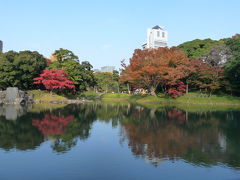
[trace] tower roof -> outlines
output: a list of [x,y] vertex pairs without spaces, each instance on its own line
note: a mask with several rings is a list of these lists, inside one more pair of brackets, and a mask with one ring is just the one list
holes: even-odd
[[162,29],[162,31],[164,27],[159,25],[154,26],[152,29]]

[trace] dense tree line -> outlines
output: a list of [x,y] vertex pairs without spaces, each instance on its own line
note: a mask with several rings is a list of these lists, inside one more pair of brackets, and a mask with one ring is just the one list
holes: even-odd
[[[188,42],[182,44],[178,46],[180,48],[186,53],[188,57],[192,57],[200,59],[204,62],[208,64],[210,66],[218,67],[224,70],[224,77],[226,81],[227,79],[227,84],[224,85],[226,91],[230,91],[231,93],[239,95],[240,93],[240,38],[240,34],[236,34],[236,35],[230,38],[228,38],[222,39],[218,41],[214,41],[209,39],[203,40],[195,40]],[[199,54],[199,49],[201,49],[202,54]],[[198,47],[197,45],[197,41],[199,45]],[[189,48],[193,46],[193,49]]]
[[37,77],[46,67],[47,65],[47,60],[42,55],[35,51],[22,51],[18,52],[11,51],[4,53],[0,54],[0,89],[4,89],[10,86],[11,87],[16,86],[14,87],[18,87],[21,89],[34,89],[33,78]]
[[133,90],[139,88],[143,88],[147,89],[154,95],[159,92],[161,92],[176,97],[182,95],[184,92],[200,90],[201,92],[205,92],[210,95],[216,92],[222,92],[236,95],[240,95],[240,35],[236,35],[231,38],[222,39],[218,41],[209,39],[201,40],[197,39],[192,41],[186,42],[176,47],[169,48],[147,49],[143,50],[137,49],[130,60],[130,65],[123,64],[124,69],[121,74],[120,82],[130,84]]
[[[47,59],[42,55],[35,51],[23,51],[17,52],[11,51],[4,53],[0,53],[0,89],[5,89],[8,87],[17,87],[24,90],[35,89],[47,89],[51,90],[56,89],[60,89],[73,88],[77,91],[85,91],[88,87],[92,87],[96,84],[96,80],[93,74],[92,66],[89,62],[85,61],[80,63],[78,58],[73,52],[66,49],[59,49],[54,52],[51,59]],[[63,76],[67,76],[64,81],[65,85],[61,83],[63,83]],[[66,86],[66,82],[74,85]],[[41,78],[41,82],[36,80],[40,80]]]
[[[32,89],[44,89],[61,91],[64,89],[70,89],[74,92],[82,92],[90,89],[96,92],[119,92],[139,89],[147,89],[153,95],[159,92],[175,97],[179,96],[188,91],[199,91],[208,93],[210,95],[217,92],[222,92],[235,95],[240,95],[240,35],[238,34],[232,37],[219,40],[218,41],[209,39],[201,40],[198,39],[181,44],[177,47],[153,49],[135,50],[129,64],[122,63],[123,68],[121,73],[114,71],[111,73],[94,73],[92,69],[92,65],[87,61],[80,62],[78,57],[70,50],[60,48],[53,53],[50,59],[45,58],[44,56],[35,51],[23,51],[17,52],[11,51],[0,54],[0,89],[5,89],[11,86],[18,87],[23,90]],[[39,82],[34,84],[34,80],[40,80]],[[66,83],[72,85],[66,87]]]
[[92,66],[88,61],[84,61],[80,63],[78,57],[72,52],[68,50],[64,49],[59,49],[54,52],[53,56],[57,59],[49,65],[48,69],[64,69],[67,74],[68,74],[69,80],[71,80],[74,84],[77,91],[86,91],[88,87],[94,87],[95,84],[96,86],[96,80],[93,74]]

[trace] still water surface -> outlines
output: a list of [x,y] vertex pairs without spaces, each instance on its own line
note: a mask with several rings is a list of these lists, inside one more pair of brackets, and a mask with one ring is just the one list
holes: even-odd
[[176,107],[164,106],[147,108],[138,105],[124,104],[89,104],[87,105],[69,105],[64,107],[38,106],[25,108],[12,106],[0,107],[0,179],[22,179],[26,180],[31,179],[69,179],[150,179],[218,179],[235,180],[240,179],[240,109],[223,108],[217,109],[194,107]]

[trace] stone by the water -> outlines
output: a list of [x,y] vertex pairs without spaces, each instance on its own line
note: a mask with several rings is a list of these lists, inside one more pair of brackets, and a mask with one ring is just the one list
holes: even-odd
[[19,92],[18,88],[14,87],[8,87],[6,90],[6,94],[5,101],[10,103],[14,103],[15,102],[18,97],[19,99]]
[[0,104],[25,104],[33,101],[33,97],[29,95],[25,92],[20,90],[16,87],[9,87],[4,91],[0,91]]

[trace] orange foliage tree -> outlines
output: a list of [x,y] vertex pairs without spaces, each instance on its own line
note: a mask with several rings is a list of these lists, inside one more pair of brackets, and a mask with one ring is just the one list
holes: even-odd
[[189,83],[193,85],[191,86],[195,86],[195,88],[206,91],[209,95],[210,96],[215,91],[219,89],[228,82],[225,80],[224,79],[224,69],[218,67],[214,67],[210,66],[202,61],[197,59],[192,59],[191,62],[191,66],[194,70],[189,77]]
[[161,86],[163,91],[167,94],[167,88],[171,88],[171,84],[175,84],[179,82],[188,77],[190,73],[195,70],[190,65],[192,60],[186,56],[184,52],[179,49],[175,47],[171,47],[173,48],[169,48],[147,49],[143,50],[137,49],[130,60],[130,63],[127,67],[124,63],[123,66],[124,68],[121,74],[120,80],[122,83],[126,82],[130,83],[133,87],[138,88],[147,88],[151,93],[151,95],[156,95],[156,91],[157,87]]

